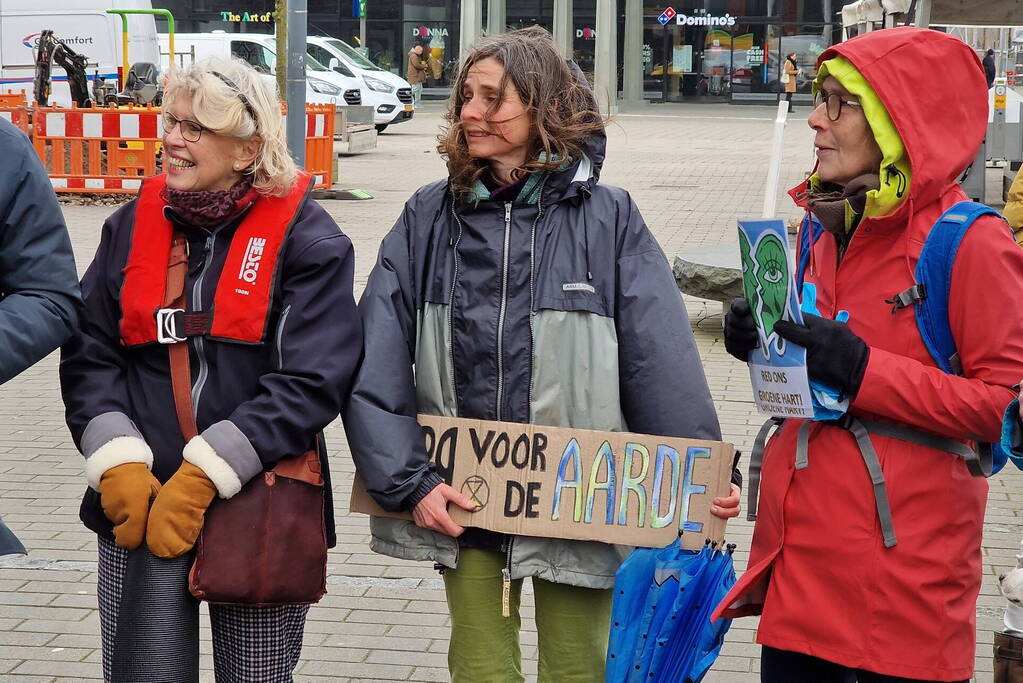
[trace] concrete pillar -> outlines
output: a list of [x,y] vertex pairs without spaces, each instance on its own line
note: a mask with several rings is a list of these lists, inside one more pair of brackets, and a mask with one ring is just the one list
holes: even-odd
[[497,35],[505,32],[507,24],[507,17],[506,0],[488,0],[488,10],[487,35]]
[[932,3],[931,0],[918,0],[915,11],[916,15],[914,24],[918,27],[928,28],[930,26],[931,8]]
[[566,58],[571,58],[573,53],[574,32],[573,11],[573,0],[554,0],[553,35],[556,44]]
[[624,101],[631,105],[641,104],[643,100],[643,71],[644,67],[642,51],[643,43],[643,0],[626,0],[625,9],[625,31],[623,47],[624,51],[623,96]]
[[596,0],[596,9],[594,77],[594,92],[598,105],[603,113],[612,114],[617,111],[617,44],[616,35],[617,25],[616,0]]
[[468,53],[470,48],[482,34],[482,0],[461,0],[460,19],[459,61],[463,60]]
[[1011,70],[1008,63],[1010,30],[1009,28],[1001,28],[999,31],[999,55],[997,63],[997,76],[1002,77],[1006,75],[1006,71]]

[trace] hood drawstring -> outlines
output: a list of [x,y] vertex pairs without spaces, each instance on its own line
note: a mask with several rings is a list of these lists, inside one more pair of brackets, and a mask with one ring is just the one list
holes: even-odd
[[897,178],[896,192],[896,197],[901,199],[905,193],[907,188],[907,179],[905,174],[893,163],[884,168],[886,174],[885,183],[890,184],[893,175]]

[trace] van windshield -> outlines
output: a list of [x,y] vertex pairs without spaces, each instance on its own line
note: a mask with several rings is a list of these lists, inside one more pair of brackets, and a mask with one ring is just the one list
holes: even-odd
[[370,71],[381,71],[383,70],[371,62],[357,50],[342,41],[335,39],[326,39],[325,42],[333,48],[348,57],[358,68]]
[[314,71],[329,71],[329,69],[323,65],[323,64],[307,53],[306,56],[306,64],[308,69]]

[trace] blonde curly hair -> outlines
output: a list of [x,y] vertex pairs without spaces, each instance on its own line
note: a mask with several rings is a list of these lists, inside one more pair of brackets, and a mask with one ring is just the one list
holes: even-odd
[[181,96],[190,97],[195,120],[217,134],[244,140],[258,138],[262,143],[253,164],[244,172],[251,175],[253,188],[263,195],[282,196],[289,192],[296,180],[297,168],[287,149],[280,106],[275,85],[272,80],[261,74],[241,60],[209,57],[182,69],[173,68],[168,72],[163,99],[165,107]]

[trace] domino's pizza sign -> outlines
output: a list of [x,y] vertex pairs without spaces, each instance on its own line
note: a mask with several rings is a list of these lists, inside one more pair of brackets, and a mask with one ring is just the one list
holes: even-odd
[[659,15],[658,20],[661,25],[665,25],[671,21],[675,17],[676,13],[674,9],[670,6]]

